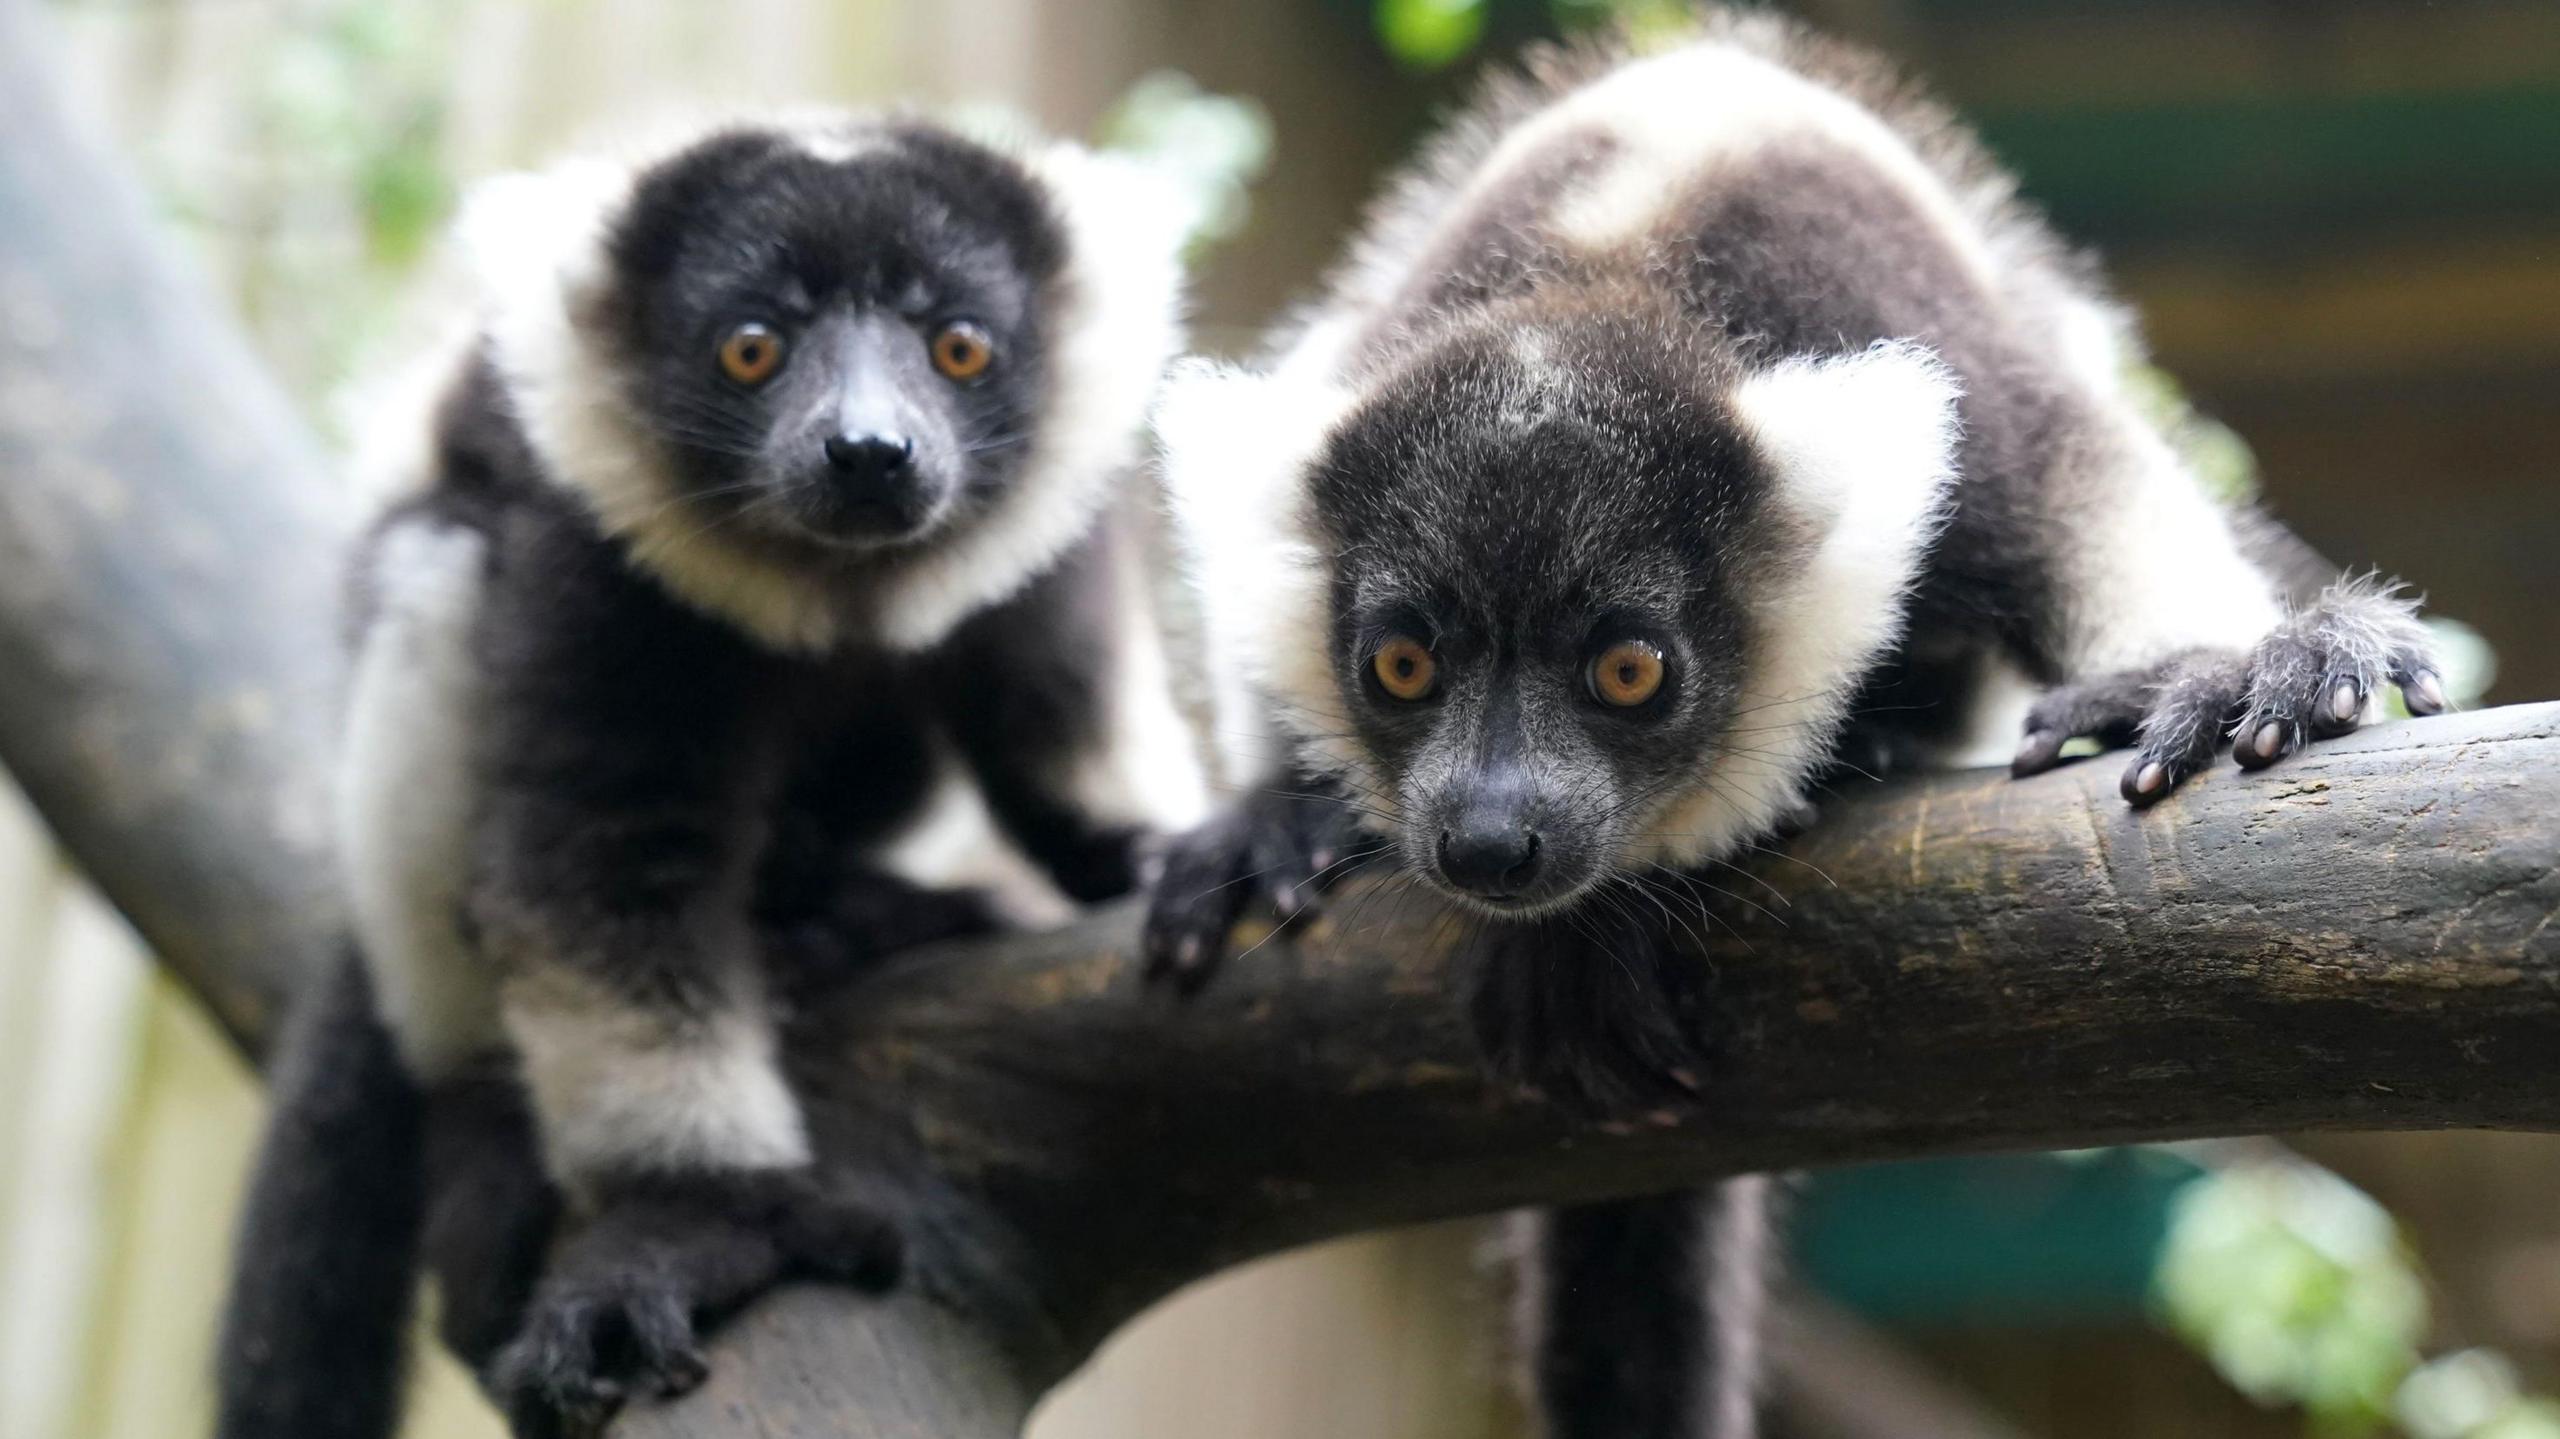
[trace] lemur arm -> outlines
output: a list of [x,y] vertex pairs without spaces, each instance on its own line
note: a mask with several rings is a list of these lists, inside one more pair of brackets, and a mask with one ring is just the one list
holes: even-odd
[[2022,776],[2053,767],[2065,742],[2078,736],[2137,748],[2120,785],[2127,802],[2147,807],[2208,764],[2226,742],[2244,767],[2269,765],[2311,740],[2350,731],[2373,713],[2385,685],[2398,685],[2413,712],[2432,713],[2446,707],[2436,664],[2414,600],[2377,576],[2304,584],[2309,550],[2260,516],[2218,502],[2188,462],[2132,403],[2113,370],[2081,375],[2074,452],[2053,457],[2044,492],[2073,507],[2074,522],[2051,527],[2052,551],[2044,559],[2052,598],[2030,657],[2064,681],[2029,712],[2013,769]]
[[551,527],[509,536],[480,640],[486,679],[484,796],[475,819],[469,916],[500,978],[502,1019],[521,1056],[546,1159],[556,1177],[581,1198],[617,1180],[698,1169],[766,1169],[804,1164],[809,1154],[800,1116],[779,1071],[746,919],[746,896],[776,727],[783,722],[778,659],[661,596],[599,544]]
[[1069,896],[1086,903],[1117,897],[1138,886],[1147,841],[1196,820],[1204,806],[1197,759],[1166,682],[1164,660],[1143,578],[1131,562],[1130,540],[1107,521],[1091,538],[1015,597],[964,622],[926,661],[937,708],[1003,825]]

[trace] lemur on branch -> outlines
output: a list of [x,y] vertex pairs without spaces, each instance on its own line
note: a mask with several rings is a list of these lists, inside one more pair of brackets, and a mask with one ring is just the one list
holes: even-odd
[[[894,1228],[820,1165],[776,1047],[776,1004],[881,949],[1001,921],[1000,889],[928,889],[899,846],[923,822],[993,815],[963,854],[1029,856],[1053,905],[1131,890],[1151,834],[1195,822],[1206,807],[1120,500],[1163,369],[1179,343],[1181,211],[1132,172],[1066,145],[999,148],[908,118],[824,114],[693,129],[672,142],[490,184],[465,211],[484,312],[426,416],[385,419],[407,482],[359,553],[338,817],[356,955],[323,988],[278,1070],[277,1112],[250,1203],[223,1351],[224,1439],[380,1438],[392,1426],[399,1346],[421,1233],[446,1282],[445,1327],[529,1432],[592,1427],[624,1393],[677,1390],[701,1376],[694,1329],[793,1270],[882,1283],[896,1267]],[[555,1187],[572,1225],[547,1260]]]
[[[2394,684],[2420,713],[2445,702],[2412,604],[2389,585],[2353,580],[2299,588],[2298,542],[2212,499],[2128,386],[2139,342],[2087,263],[2065,250],[1965,129],[1874,59],[1761,13],[1710,12],[1687,38],[1640,53],[1598,47],[1545,53],[1525,76],[1499,78],[1389,187],[1326,289],[1254,371],[1192,366],[1169,387],[1157,428],[1203,587],[1226,736],[1245,801],[1177,845],[1153,901],[1148,948],[1157,972],[1186,986],[1207,980],[1248,900],[1300,911],[1338,874],[1383,863],[1439,891],[1476,922],[1472,1018],[1498,1072],[1580,1113],[1622,1121],[1713,1102],[1712,970],[1691,938],[1705,876],[1777,831],[1835,765],[1942,761],[2004,727],[2021,776],[2053,767],[2072,738],[2136,747],[2121,787],[2131,805],[2156,805],[2228,743],[2251,768],[2360,723]],[[1554,1214],[1533,1277],[1546,1331],[1536,1362],[1548,1432],[1566,1439],[1749,1434],[1769,1184],[1744,1178],[1708,1198],[1645,1199]]]

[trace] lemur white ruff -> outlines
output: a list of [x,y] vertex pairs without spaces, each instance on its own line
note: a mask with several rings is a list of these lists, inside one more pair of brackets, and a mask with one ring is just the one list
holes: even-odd
[[[2004,673],[2050,687],[2028,718],[2017,771],[2047,769],[2071,736],[2139,746],[2122,788],[2136,806],[2159,801],[2236,734],[2241,764],[2266,765],[2310,738],[2353,727],[2391,682],[2421,711],[2442,705],[2412,608],[2387,587],[2340,583],[2290,601],[2286,536],[2216,504],[2140,411],[2124,380],[2136,343],[2129,322],[1954,120],[1871,61],[1765,16],[1729,13],[1654,54],[1550,54],[1525,78],[1499,80],[1387,193],[1331,284],[1258,372],[1195,368],[1174,382],[1157,420],[1178,507],[1204,574],[1214,652],[1250,683],[1221,707],[1226,734],[1272,715],[1277,730],[1234,778],[1259,795],[1177,847],[1153,907],[1149,952],[1162,973],[1199,983],[1250,892],[1299,907],[1333,867],[1381,854],[1482,919],[1473,1016],[1500,1072],[1580,1110],[1611,1115],[1693,1104],[1713,1050],[1703,965],[1661,887],[1767,836],[1844,754],[1865,766],[1945,755]],[[1545,1267],[1552,1304],[1543,1407],[1559,1436],[1746,1434],[1758,1252],[1715,1241],[1765,1224],[1749,1187],[1704,1210],[1657,1201],[1560,1216]]]
[[[692,1327],[794,1269],[877,1281],[895,1261],[889,1227],[827,1183],[776,1055],[774,1001],[889,946],[992,922],[978,894],[930,893],[899,874],[891,843],[962,785],[1066,896],[1097,900],[1132,888],[1142,839],[1198,819],[1203,797],[1116,503],[1162,371],[1178,343],[1179,213],[1111,164],[1064,145],[1009,153],[906,119],[819,115],[698,131],[629,160],[583,159],[486,188],[465,214],[486,310],[433,415],[400,435],[413,485],[380,519],[361,555],[339,818],[360,972],[348,971],[292,1064],[248,1223],[226,1346],[224,1436],[281,1439],[385,1434],[422,1192],[460,1196],[424,1221],[458,1348],[493,1360],[492,1382],[528,1431],[592,1424],[623,1391],[678,1387],[699,1376]],[[523,1149],[525,1100],[543,1166],[582,1224],[528,1295],[552,1209]],[[398,1058],[368,1048],[367,979]]]

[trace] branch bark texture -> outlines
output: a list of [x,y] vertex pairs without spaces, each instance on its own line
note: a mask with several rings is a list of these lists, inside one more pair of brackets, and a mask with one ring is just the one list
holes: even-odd
[[[2560,1127],[2560,705],[2380,726],[2251,775],[2226,767],[2142,815],[2114,798],[2113,765],[2080,766],[2020,784],[1980,772],[1907,782],[1848,797],[1788,852],[1726,878],[1727,898],[1697,920],[1725,1037],[1704,1112],[1690,1122],[1599,1133],[1494,1089],[1477,1068],[1460,1011],[1466,927],[1410,892],[1353,891],[1317,926],[1262,946],[1189,1002],[1141,986],[1129,908],[1060,932],[920,955],[793,1026],[792,1055],[831,1161],[907,1216],[917,1249],[912,1282],[885,1301],[806,1289],[780,1294],[733,1325],[705,1390],[625,1418],[627,1436],[1001,1436],[1115,1325],[1176,1286],[1244,1258],[1325,1237],[1432,1217],[1662,1190],[1722,1174],[1964,1151],[2319,1128]],[[314,447],[219,316],[152,243],[140,203],[60,117],[20,0],[0,0],[0,756],[86,869],[237,1038],[254,1049],[297,968],[335,932],[322,822],[336,558],[347,529]]]

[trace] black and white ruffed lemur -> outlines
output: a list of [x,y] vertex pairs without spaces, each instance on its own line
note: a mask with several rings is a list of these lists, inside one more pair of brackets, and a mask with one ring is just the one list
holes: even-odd
[[[1333,872],[1384,860],[1479,918],[1470,1006],[1485,1053],[1500,1076],[1598,1118],[1694,1107],[1710,1075],[1716,1025],[1702,961],[1679,944],[1688,879],[1771,836],[1836,763],[1948,762],[1995,728],[2021,776],[2050,768],[2074,737],[2136,748],[2121,788],[2133,806],[2157,804],[2229,744],[2250,768],[2361,722],[2393,683],[2421,713],[2445,702],[2411,603],[2386,584],[2301,582],[2299,542],[2211,498],[2131,392],[2134,327],[1961,126],[1874,60],[1765,14],[1712,12],[1675,44],[1548,53],[1524,76],[1498,79],[1383,196],[1342,268],[1256,371],[1189,367],[1170,384],[1157,421],[1176,510],[1202,571],[1212,652],[1238,680],[1218,714],[1224,735],[1276,720],[1266,742],[1230,759],[1244,802],[1174,846],[1150,914],[1150,962],[1178,984],[1204,982],[1248,898],[1302,910]],[[1636,1200],[1546,1215],[1528,1289],[1544,1320],[1530,1357],[1548,1433],[1562,1439],[1733,1439],[1750,1433],[1771,1182],[1750,1177],[1701,1196]]]
[[1147,409],[1179,341],[1181,212],[1125,167],[1065,145],[994,147],[909,118],[823,114],[692,129],[673,142],[490,183],[464,213],[483,311],[424,416],[395,418],[385,453],[407,481],[360,548],[338,807],[354,951],[303,1013],[277,1069],[276,1114],[249,1203],[220,1363],[222,1439],[380,1439],[396,1422],[400,1341],[422,1247],[444,1281],[444,1328],[529,1433],[590,1427],[624,1394],[677,1390],[701,1376],[695,1327],[793,1271],[882,1283],[898,1260],[894,1229],[819,1166],[775,1041],[778,998],[880,949],[1133,889],[1154,835],[1198,822],[1207,807],[1188,732],[1173,704],[1122,484],[1138,467]]

